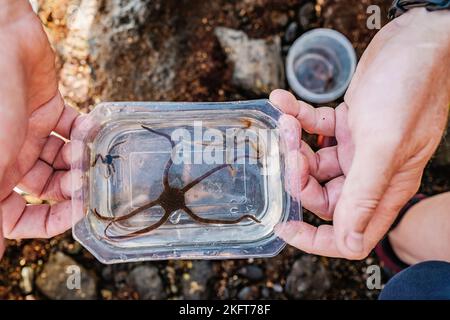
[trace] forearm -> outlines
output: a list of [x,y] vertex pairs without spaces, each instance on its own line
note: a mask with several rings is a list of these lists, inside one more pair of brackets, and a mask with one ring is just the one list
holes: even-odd
[[450,51],[450,10],[428,11],[424,8],[415,8],[408,11],[399,17],[394,19],[392,23],[401,29],[405,28],[410,29],[413,39],[415,34],[426,42],[438,44],[443,48]]
[[[425,8],[416,8],[405,13],[405,20],[409,20],[408,27],[414,28],[414,33],[419,34],[420,39],[416,39],[418,48],[422,53],[422,59],[428,60],[422,62],[426,65],[431,64],[435,67],[431,69],[433,80],[437,90],[441,90],[447,93],[447,103],[443,106],[447,112],[450,101],[450,71],[450,10],[427,11]],[[431,51],[431,54],[424,54]]]
[[[437,90],[448,94],[447,102],[450,98],[450,66],[450,28],[450,10],[428,11],[424,8],[415,8],[408,11],[385,26],[385,32],[380,32],[385,44],[380,53],[389,47],[393,53],[389,59],[395,60],[397,65],[396,69],[403,68],[403,75],[412,74],[412,76],[402,80],[405,85],[410,82],[432,91]],[[422,82],[428,79],[428,85]]]

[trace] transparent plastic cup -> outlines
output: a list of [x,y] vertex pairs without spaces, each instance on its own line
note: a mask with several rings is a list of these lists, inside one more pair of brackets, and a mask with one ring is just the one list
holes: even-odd
[[282,126],[283,114],[267,100],[220,103],[162,103],[152,102],[132,103],[124,102],[99,104],[72,132],[72,168],[74,185],[72,194],[73,212],[73,236],[103,263],[169,259],[215,259],[275,256],[286,244],[274,234],[274,228],[277,223],[301,219],[299,172],[299,143],[287,143],[293,140],[291,133]]
[[349,40],[343,35],[335,30],[322,28],[312,30],[305,33],[296,40],[289,50],[286,63],[286,72],[289,85],[301,99],[315,103],[324,103],[333,101],[342,96],[346,90],[350,82],[356,67],[356,54]]

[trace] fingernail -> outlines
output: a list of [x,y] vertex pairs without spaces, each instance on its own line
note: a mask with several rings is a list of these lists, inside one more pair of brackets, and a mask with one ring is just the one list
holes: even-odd
[[280,238],[286,241],[286,240],[290,238],[294,232],[288,223],[278,223],[274,228],[274,233]]
[[363,234],[352,231],[346,236],[345,243],[348,249],[349,249],[354,252],[362,252],[363,250]]
[[301,232],[299,228],[294,224],[293,223],[285,222],[286,223],[281,223],[277,224],[274,228],[274,233],[280,238],[285,241],[287,241]]
[[280,223],[276,225],[275,225],[274,229],[274,233],[278,236],[280,236],[280,232],[281,234],[283,227],[284,229],[284,223]]

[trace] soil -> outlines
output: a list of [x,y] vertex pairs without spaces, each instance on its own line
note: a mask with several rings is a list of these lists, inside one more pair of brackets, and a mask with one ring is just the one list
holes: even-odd
[[[108,63],[98,58],[106,55],[97,51],[97,59],[88,55],[82,59],[73,59],[74,73],[88,78],[90,84],[86,95],[76,96],[76,86],[71,82],[74,77],[61,76],[66,88],[64,94],[67,101],[82,111],[90,111],[95,103],[102,100],[135,100],[222,101],[254,98],[231,84],[232,66],[228,65],[223,52],[213,32],[215,26],[224,26],[242,30],[255,39],[278,35],[283,39],[290,23],[300,23],[298,34],[315,27],[333,28],[345,34],[356,48],[359,58],[377,30],[368,30],[366,26],[366,7],[377,3],[382,9],[382,24],[386,24],[387,0],[320,0],[314,2],[313,13],[302,17],[299,22],[298,11],[308,1],[294,0],[193,1],[157,0],[149,2],[149,16],[133,35],[138,40],[128,40],[118,36],[114,48],[107,52]],[[128,279],[131,272],[144,265],[157,267],[162,284],[161,295],[152,293],[146,296],[174,299],[183,298],[238,299],[286,299],[294,296],[286,290],[286,281],[296,260],[307,254],[288,246],[276,257],[269,259],[227,260],[208,263],[188,261],[170,261],[151,263],[133,263],[109,266],[103,265],[77,243],[69,231],[52,239],[9,241],[5,255],[0,262],[0,299],[48,299],[36,286],[26,293],[21,285],[23,267],[31,267],[37,277],[53,252],[63,252],[92,273],[97,283],[97,299],[138,299],[147,295],[141,287],[138,291]],[[368,265],[380,264],[373,254],[363,261],[351,261],[313,256],[314,262],[321,264],[331,285],[317,297],[307,295],[303,298],[336,299],[377,299],[379,290],[369,290],[366,285],[366,269]],[[40,0],[39,15],[58,54],[58,65],[60,69],[70,58],[71,53],[64,50],[66,45],[64,41],[68,35],[68,14],[81,0]],[[176,39],[172,48],[176,53],[176,58],[171,67],[174,77],[166,90],[151,85],[145,76],[136,75],[136,71],[154,70],[141,56],[164,47],[166,39]],[[449,168],[435,167],[432,162],[425,171],[421,191],[430,195],[449,190]],[[318,224],[318,220],[306,211],[305,219]],[[151,36],[151,46],[143,45],[142,39]],[[209,274],[205,281],[201,280],[198,275]],[[284,41],[283,45],[286,50],[290,43]],[[389,278],[383,273],[383,284]],[[101,6],[106,7],[105,1],[101,1]],[[100,21],[97,16],[93,24]]]

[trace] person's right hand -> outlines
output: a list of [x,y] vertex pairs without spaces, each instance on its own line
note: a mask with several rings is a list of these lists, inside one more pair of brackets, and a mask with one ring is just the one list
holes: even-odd
[[448,11],[439,12],[428,12],[423,9],[414,9],[391,22],[377,34],[363,55],[344,99],[345,103],[334,111],[329,109],[314,109],[306,104],[297,102],[294,97],[277,90],[271,94],[270,100],[288,114],[293,115],[308,132],[336,135],[338,145],[335,150],[321,150],[315,155],[308,154],[309,159],[316,161],[313,171],[303,170],[301,199],[305,207],[332,221],[333,225],[322,225],[317,228],[303,222],[288,222],[284,228],[277,227],[278,235],[289,243],[307,252],[328,256],[358,259],[365,258],[386,233],[400,210],[418,189],[424,168],[439,143],[446,123],[450,100],[450,15]]

